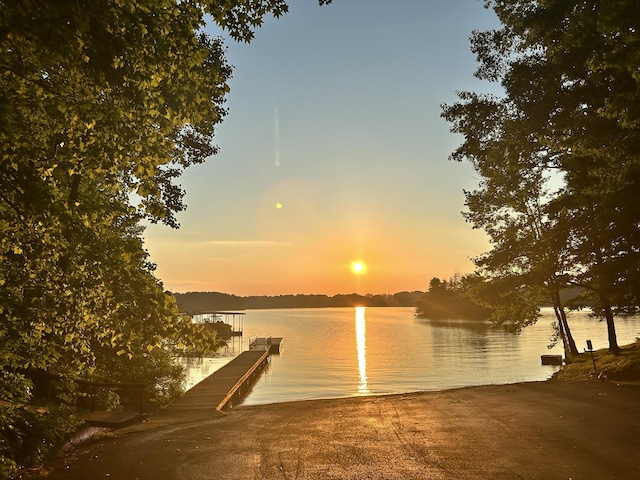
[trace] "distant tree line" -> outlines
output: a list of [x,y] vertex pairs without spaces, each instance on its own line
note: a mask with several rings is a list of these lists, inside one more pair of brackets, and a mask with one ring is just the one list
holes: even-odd
[[415,307],[424,295],[423,291],[403,292],[392,294],[370,294],[364,295],[354,294],[340,294],[332,296],[317,294],[306,294],[267,296],[251,296],[243,297],[217,292],[201,292],[173,293],[180,310],[185,313],[196,313],[210,311],[216,311],[254,309],[303,308],[348,307],[358,306],[379,307]]

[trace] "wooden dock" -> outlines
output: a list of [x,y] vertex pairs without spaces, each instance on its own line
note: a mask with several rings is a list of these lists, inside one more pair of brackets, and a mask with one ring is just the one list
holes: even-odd
[[272,354],[279,354],[281,350],[284,338],[280,337],[258,337],[254,336],[249,339],[249,350],[268,350]]
[[[272,342],[269,336],[270,342],[264,341],[254,345],[252,349],[244,352],[187,391],[184,395],[157,414],[164,419],[189,418],[208,419],[213,411],[220,411],[225,408],[240,403],[243,396],[247,394],[251,386],[268,363],[268,358],[276,349],[278,353],[282,338],[277,338]],[[147,417],[145,413],[125,411],[127,412],[93,412],[85,415],[85,422],[90,425],[116,429],[136,423]]]
[[270,354],[269,350],[252,350],[241,353],[227,364],[188,390],[185,395],[167,407],[163,413],[167,414],[181,409],[202,407],[220,410],[238,401],[248,390],[267,363]]

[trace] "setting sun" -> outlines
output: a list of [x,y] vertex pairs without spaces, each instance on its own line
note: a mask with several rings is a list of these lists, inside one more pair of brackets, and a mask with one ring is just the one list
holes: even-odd
[[364,274],[366,271],[366,266],[363,262],[359,261],[353,261],[351,265],[351,271],[355,274]]

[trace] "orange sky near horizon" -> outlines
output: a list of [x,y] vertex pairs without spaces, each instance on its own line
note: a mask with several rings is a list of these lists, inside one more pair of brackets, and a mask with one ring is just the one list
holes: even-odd
[[[241,295],[322,294],[333,295],[341,293],[377,294],[428,289],[429,280],[433,277],[448,278],[457,272],[467,273],[473,269],[470,257],[486,249],[486,240],[481,232],[471,230],[464,222],[456,228],[450,225],[429,227],[428,222],[409,228],[390,220],[386,222],[379,219],[373,224],[332,217],[328,226],[305,224],[304,228],[298,228],[298,222],[275,217],[269,225],[275,230],[249,241],[220,240],[191,242],[187,245],[169,240],[173,235],[180,236],[179,232],[156,226],[149,228],[164,229],[168,239],[156,244],[157,236],[147,241],[158,264],[157,276],[165,281],[165,287],[177,292],[196,291],[216,291]],[[352,269],[352,262],[361,261],[366,265],[366,272],[356,275]],[[264,231],[265,225],[260,225],[257,230]],[[475,249],[469,247],[475,241]],[[274,216],[281,216],[279,210]]]
[[[215,135],[221,152],[204,164],[189,168],[180,180],[186,194],[187,211],[178,215],[180,230],[151,224],[145,233],[145,243],[165,288],[175,292],[214,291],[238,295],[390,293],[428,289],[429,280],[473,271],[472,258],[489,249],[486,236],[466,223],[460,213],[464,208],[463,189],[474,189],[478,180],[470,165],[450,162],[448,156],[461,142],[440,117],[440,104],[455,102],[457,90],[483,91],[490,86],[472,77],[476,64],[467,40],[473,29],[495,28],[498,20],[476,0],[408,2],[404,9],[387,0],[353,0],[319,8],[313,0],[292,0],[289,14],[278,20],[268,19],[250,45],[228,42],[228,60],[235,68],[227,104],[229,113]],[[366,273],[355,275],[350,266],[355,260],[366,263]]]

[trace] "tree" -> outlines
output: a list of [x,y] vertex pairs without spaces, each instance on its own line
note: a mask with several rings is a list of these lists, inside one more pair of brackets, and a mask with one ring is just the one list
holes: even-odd
[[[638,188],[640,165],[638,148],[640,115],[637,105],[640,83],[636,70],[640,5],[632,0],[615,2],[564,0],[485,1],[485,6],[493,8],[503,25],[499,30],[473,33],[472,47],[480,62],[477,77],[502,83],[504,98],[490,100],[471,94],[461,94],[462,104],[444,113],[457,121],[456,127],[469,134],[464,145],[453,156],[458,159],[473,155],[485,155],[489,149],[499,155],[489,163],[509,174],[508,152],[522,154],[532,170],[556,177],[563,185],[545,203],[545,216],[554,224],[552,237],[561,248],[563,269],[561,277],[566,284],[579,285],[591,291],[598,303],[593,311],[607,318],[611,351],[618,351],[613,315],[614,300],[637,306],[638,232],[640,213],[630,194]],[[479,125],[481,141],[473,136],[469,125]],[[487,104],[491,107],[491,116],[481,116]]]
[[[239,0],[211,1],[138,0],[108,2],[24,0],[0,3],[0,366],[3,372],[0,390],[0,468],[3,474],[17,463],[37,460],[73,423],[68,416],[34,416],[26,405],[34,396],[33,372],[45,372],[58,376],[66,387],[59,393],[70,401],[75,379],[88,378],[128,381],[143,378],[158,382],[169,374],[169,382],[179,382],[178,372],[166,372],[171,345],[184,345],[200,351],[216,348],[216,340],[179,314],[172,296],[165,294],[143,247],[141,221],[160,222],[177,228],[175,213],[184,209],[183,192],[177,181],[185,167],[202,162],[218,151],[213,142],[215,129],[226,113],[224,106],[231,70],[225,59],[223,40],[208,37],[201,31],[207,14],[234,39],[248,42],[266,14],[281,15],[288,9],[284,0]],[[54,427],[45,441],[27,442],[35,421]]]
[[452,156],[456,160],[469,159],[482,178],[478,190],[465,191],[467,211],[463,215],[473,226],[486,231],[493,246],[492,250],[474,259],[478,273],[485,283],[476,283],[472,293],[478,301],[492,307],[494,323],[507,324],[516,330],[535,322],[539,316],[540,306],[545,299],[551,301],[558,320],[558,330],[568,356],[579,353],[570,331],[560,293],[561,289],[566,287],[566,273],[570,270],[563,219],[549,213],[549,203],[555,196],[549,185],[553,179],[536,161],[538,145],[528,141],[516,106],[500,99],[463,93],[464,103],[443,107],[442,116],[452,123],[452,131],[462,134],[465,140]]
[[469,295],[472,285],[477,281],[473,275],[462,276],[457,274],[448,280],[442,280],[436,277],[432,278],[429,283],[429,290],[418,300],[416,308],[416,316],[434,319],[452,319],[485,320],[491,315],[491,310],[475,302]]

